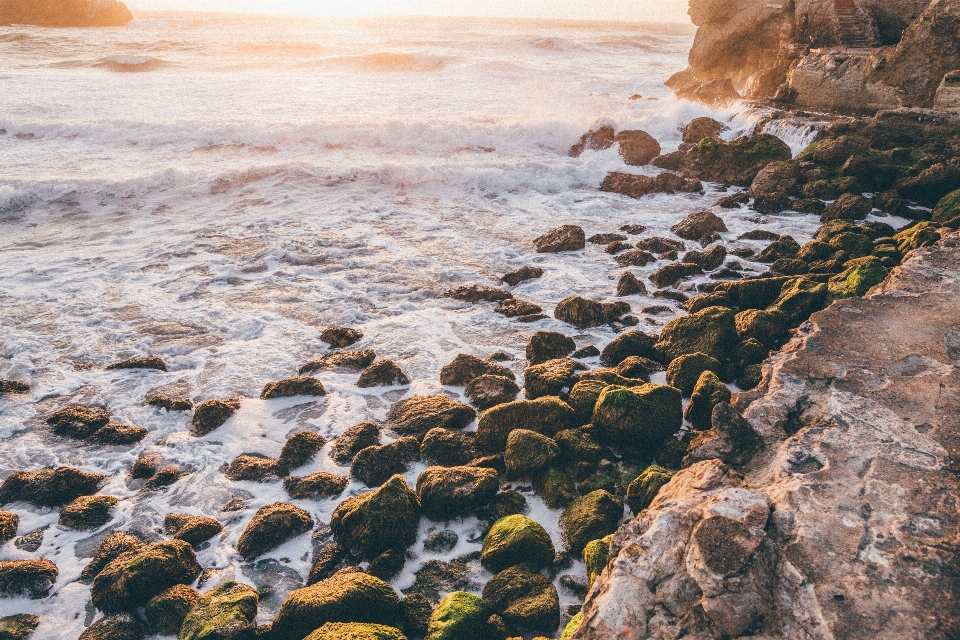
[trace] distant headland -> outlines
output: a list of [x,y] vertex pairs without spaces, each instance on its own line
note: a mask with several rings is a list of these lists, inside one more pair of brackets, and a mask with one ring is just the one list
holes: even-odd
[[25,24],[50,27],[97,27],[124,26],[133,19],[133,15],[123,3],[116,0],[38,0],[31,2],[20,0],[0,0],[0,25],[11,24]]

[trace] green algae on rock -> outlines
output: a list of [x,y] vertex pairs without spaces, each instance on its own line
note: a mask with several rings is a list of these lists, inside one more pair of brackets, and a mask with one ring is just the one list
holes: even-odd
[[162,635],[171,635],[176,636],[179,632],[187,615],[200,597],[200,593],[187,585],[179,584],[172,587],[151,599],[145,607],[145,615],[151,629]]
[[713,407],[722,402],[729,402],[733,394],[713,371],[704,371],[699,378],[691,396],[690,401],[685,412],[685,417],[696,430],[705,430],[710,428],[710,420]]
[[26,595],[32,599],[37,599],[46,597],[59,576],[59,568],[52,562],[45,559],[35,560],[6,560],[0,561],[0,597],[18,597]]
[[650,505],[662,486],[668,483],[674,474],[659,466],[651,465],[644,470],[628,487],[626,501],[632,512],[638,514]]
[[487,410],[481,414],[476,433],[477,446],[486,451],[495,452],[504,450],[510,432],[515,429],[527,429],[548,436],[554,436],[558,431],[573,427],[575,419],[574,409],[558,398],[550,395],[532,400],[520,400],[502,404]]
[[475,595],[460,591],[456,591],[446,596],[434,610],[429,619],[426,640],[489,640],[490,634],[487,623],[490,615],[490,611],[482,599]]
[[840,299],[864,295],[869,289],[883,281],[888,276],[889,272],[880,259],[872,256],[862,257],[845,262],[845,271],[830,279],[828,286],[830,297],[834,299]]
[[201,574],[201,568],[190,544],[180,539],[150,545],[137,551],[120,555],[104,567],[95,577],[91,591],[91,598],[95,607],[108,614],[130,611],[145,605],[155,596],[177,584],[190,584]]
[[592,587],[593,583],[606,566],[608,560],[610,545],[612,541],[613,533],[602,538],[590,541],[583,549],[583,558],[587,571],[588,584]]
[[560,453],[557,443],[552,439],[530,430],[522,429],[515,429],[508,435],[505,457],[506,470],[509,475],[515,476],[541,468],[553,461]]
[[540,524],[525,516],[517,514],[505,517],[496,522],[490,530],[484,540],[481,553],[481,564],[490,571],[497,572],[518,564],[527,564],[537,570],[553,564],[555,552],[550,536]]
[[933,210],[931,218],[931,222],[937,225],[947,226],[956,229],[960,224],[960,190],[956,190],[948,194],[941,199]]
[[788,326],[797,326],[808,318],[813,313],[822,309],[826,303],[828,291],[827,285],[801,277],[789,280],[783,284],[779,297],[771,304],[768,310],[776,310],[782,312],[787,318]]
[[577,362],[566,358],[548,360],[543,363],[528,367],[524,373],[524,394],[526,399],[533,400],[545,396],[558,396],[565,392],[569,392],[575,381]]
[[623,515],[623,504],[620,499],[604,490],[597,490],[578,499],[564,512],[560,519],[561,535],[570,552],[580,554],[589,542],[613,533],[616,529]]
[[578,497],[576,482],[571,470],[554,465],[535,473],[533,477],[533,487],[537,495],[543,500],[545,505],[552,510],[566,507]]
[[423,514],[432,520],[443,521],[468,515],[491,502],[496,495],[499,487],[499,476],[493,468],[462,467],[430,467],[420,474],[417,480],[416,490]]
[[378,489],[349,498],[340,504],[333,513],[330,524],[336,540],[350,549],[351,553],[361,560],[372,560],[388,549],[406,549],[415,542],[420,518],[420,509],[416,494],[408,487],[402,476],[395,475]]
[[237,551],[245,561],[250,561],[275,548],[287,541],[310,530],[313,526],[313,520],[305,510],[287,503],[277,502],[260,508],[242,533],[237,544]]
[[95,495],[93,496],[80,496],[64,507],[60,514],[59,523],[64,526],[76,530],[84,530],[98,528],[111,520],[113,507],[120,501],[115,496]]
[[692,393],[697,381],[702,373],[708,371],[720,372],[722,364],[716,359],[704,353],[697,352],[680,356],[671,361],[667,369],[667,383],[671,386],[680,390],[683,396],[688,397]]
[[596,431],[601,440],[621,447],[625,447],[653,453],[667,437],[677,432],[682,424],[682,399],[680,391],[672,387],[653,384],[646,384],[639,387],[627,388],[612,386],[606,388],[601,394],[594,409],[593,422]]
[[755,339],[763,345],[769,347],[773,346],[787,335],[787,317],[777,309],[771,310],[747,309],[735,314],[735,323],[738,335],[741,340]]
[[578,612],[568,623],[564,629],[560,637],[560,640],[571,640],[574,634],[579,628],[582,622],[583,615],[582,612]]
[[34,614],[14,614],[0,618],[0,640],[27,640],[33,633],[39,625],[40,617]]
[[559,597],[556,588],[549,578],[534,572],[525,565],[517,565],[506,569],[498,573],[485,585],[482,593],[483,601],[490,609],[501,616],[509,629],[527,633],[543,633],[554,634],[560,622]]
[[406,640],[406,636],[398,629],[390,626],[367,623],[335,623],[331,622],[324,625],[309,635],[305,640]]
[[667,324],[661,333],[657,347],[671,360],[680,356],[700,352],[717,359],[722,362],[735,347],[738,341],[734,314],[728,307],[708,307],[690,315],[678,317]]
[[250,586],[233,581],[229,581],[202,595],[196,602],[185,618],[177,640],[245,640],[253,638],[256,626],[255,622],[259,600],[258,592]]

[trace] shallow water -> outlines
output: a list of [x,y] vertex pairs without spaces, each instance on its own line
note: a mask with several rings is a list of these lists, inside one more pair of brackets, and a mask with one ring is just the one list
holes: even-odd
[[[598,245],[570,254],[535,254],[531,239],[560,224],[579,224],[591,235],[634,223],[650,227],[643,237],[663,234],[686,214],[712,205],[722,193],[649,196],[638,201],[596,191],[607,171],[651,172],[625,166],[615,149],[568,158],[569,146],[598,121],[651,132],[669,152],[680,143],[680,126],[705,114],[731,123],[727,138],[751,130],[761,114],[741,108],[716,111],[674,99],[662,81],[684,67],[693,31],[681,25],[554,23],[423,19],[357,20],[144,14],[127,28],[95,30],[0,28],[0,367],[0,377],[29,381],[33,392],[0,400],[0,474],[63,464],[111,476],[102,492],[123,498],[108,529],[133,530],[160,538],[165,513],[184,512],[218,517],[227,529],[197,556],[214,573],[204,588],[232,578],[260,586],[269,578],[277,584],[261,605],[261,621],[271,619],[283,597],[310,570],[311,540],[306,534],[265,555],[257,569],[244,564],[234,551],[238,537],[259,506],[288,498],[280,483],[230,482],[220,468],[244,451],[276,456],[287,436],[304,427],[331,439],[361,420],[382,420],[391,403],[410,395],[444,392],[459,398],[463,390],[439,386],[439,369],[461,352],[484,357],[500,349],[518,357],[511,367],[521,376],[525,343],[536,329],[558,330],[600,348],[616,336],[610,327],[580,331],[551,319],[523,325],[493,313],[491,305],[468,305],[437,296],[460,283],[496,285],[501,274],[523,265],[541,266],[546,276],[514,287],[513,295],[543,306],[546,313],[569,294],[611,301],[622,269]],[[29,611],[43,616],[38,637],[74,638],[93,618],[88,588],[76,581],[101,535],[60,529],[57,511],[16,504],[21,534],[50,525],[35,555],[6,543],[0,558],[48,557],[61,568],[53,597],[44,601],[0,600],[0,615]],[[413,381],[409,388],[361,390],[354,374],[317,373],[330,394],[322,399],[258,400],[263,384],[295,375],[298,366],[326,352],[318,333],[329,324],[355,326],[366,334],[361,344],[398,363]],[[148,437],[135,447],[98,447],[57,439],[41,418],[66,402],[103,403],[117,421],[146,426]],[[165,412],[142,404],[148,392],[160,387],[199,400],[243,396],[242,409],[221,428],[200,439],[188,434],[189,414]],[[807,241],[819,223],[814,215],[763,216],[745,209],[723,212],[728,248],[743,231],[762,227]],[[127,472],[142,451],[156,450],[191,473],[166,491],[141,495]],[[394,586],[407,589],[421,564],[437,555],[423,552],[422,540],[432,527],[449,526],[461,535],[449,558],[480,549],[476,519],[444,525],[422,520],[420,540]],[[147,353],[164,357],[171,371],[105,371],[106,364]],[[532,512],[561,546],[555,512],[527,493]],[[771,129],[799,151],[816,131],[777,126]],[[294,502],[327,523],[339,500]],[[326,470],[347,474],[324,453],[295,474]],[[637,313],[646,306],[676,303],[638,295],[627,299]],[[673,316],[642,316],[639,328],[655,332]],[[224,513],[219,509],[237,494],[248,500],[244,511]],[[578,600],[561,587],[562,609]],[[354,481],[341,499],[366,489]],[[640,277],[663,265],[630,269]],[[422,464],[404,475],[413,486]]]

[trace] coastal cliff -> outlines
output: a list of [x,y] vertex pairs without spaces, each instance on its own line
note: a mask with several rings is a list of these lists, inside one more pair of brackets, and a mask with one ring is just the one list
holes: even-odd
[[124,26],[133,19],[133,15],[123,3],[116,0],[38,0],[31,2],[20,0],[0,0],[0,24],[25,24],[49,27],[95,27]]

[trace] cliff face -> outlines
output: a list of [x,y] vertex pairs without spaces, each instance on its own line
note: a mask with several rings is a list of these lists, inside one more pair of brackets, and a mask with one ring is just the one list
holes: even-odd
[[583,609],[583,622],[573,637],[582,640],[618,638],[741,638],[853,639],[956,638],[960,632],[960,413],[960,332],[956,302],[960,289],[960,236],[949,236],[938,245],[916,251],[866,298],[842,300],[816,315],[786,347],[766,363],[764,381],[756,390],[735,397],[735,404],[764,444],[751,461],[738,468],[704,457],[677,473],[651,505],[613,537],[608,565],[591,589]]
[[50,27],[87,27],[124,26],[133,19],[133,15],[123,3],[115,0],[0,0],[0,24],[25,24]]

